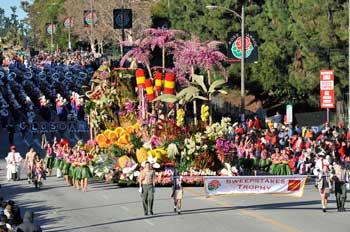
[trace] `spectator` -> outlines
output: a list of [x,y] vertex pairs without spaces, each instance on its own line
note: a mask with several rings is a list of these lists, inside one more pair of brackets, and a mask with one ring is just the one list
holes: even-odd
[[13,219],[12,205],[11,205],[7,203],[5,208],[4,210],[4,214],[7,218],[8,220]]
[[26,211],[24,215],[23,221],[24,222],[17,227],[17,232],[41,232],[42,230],[40,226],[35,224],[34,221],[34,212],[30,211]]

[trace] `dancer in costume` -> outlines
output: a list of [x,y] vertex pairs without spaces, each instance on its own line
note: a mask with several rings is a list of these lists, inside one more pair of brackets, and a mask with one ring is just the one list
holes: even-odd
[[245,148],[243,140],[241,140],[237,148],[238,164],[238,166],[244,168],[245,154]]
[[27,174],[28,182],[30,185],[32,178],[33,180],[34,166],[34,158],[36,153],[32,147],[30,147],[28,153],[27,151],[25,159],[24,164],[27,165]]
[[49,143],[47,141],[44,145],[43,143],[42,149],[45,149],[46,151],[45,164],[46,162],[46,168],[48,172],[48,176],[51,176],[53,167],[54,166],[54,162],[53,149]]
[[72,160],[70,157],[71,156],[70,152],[71,152],[68,146],[69,145],[65,145],[62,150],[63,154],[63,160],[62,171],[63,176],[64,174],[64,179],[67,185],[72,185],[72,184],[71,180],[69,176],[69,172]]
[[280,155],[279,148],[275,148],[275,152],[271,155],[270,159],[272,163],[270,167],[269,173],[273,175],[276,175],[277,171],[278,164],[280,164]]
[[35,154],[34,163],[34,184],[36,189],[40,189],[40,188],[42,185],[42,180],[45,179],[44,161],[39,155],[40,154]]
[[68,171],[68,175],[69,181],[73,187],[76,187],[75,183],[75,179],[76,181],[74,174],[75,176],[75,166],[72,164],[76,161],[77,157],[77,154],[75,150],[74,149],[70,149],[70,154],[68,158],[68,162],[71,164]]
[[62,173],[63,159],[63,149],[58,142],[56,137],[54,137],[54,141],[52,146],[53,152],[55,156],[55,160],[54,167],[56,168],[57,172],[57,178],[61,178],[62,177]]
[[75,149],[73,149],[73,161],[71,167],[72,168],[73,166],[73,170],[70,176],[72,180],[73,186],[77,189],[79,190],[80,188],[79,183],[80,185],[81,175],[81,163],[80,165],[81,156],[80,152]]
[[292,175],[293,173],[290,168],[288,164],[289,164],[289,157],[286,149],[283,149],[279,160],[280,162],[279,166],[279,170],[277,174],[278,175]]
[[88,166],[89,164],[89,160],[88,156],[84,150],[81,150],[80,167],[80,175],[77,177],[80,178],[82,189],[83,192],[87,192],[88,178],[91,178],[92,176],[92,174]]

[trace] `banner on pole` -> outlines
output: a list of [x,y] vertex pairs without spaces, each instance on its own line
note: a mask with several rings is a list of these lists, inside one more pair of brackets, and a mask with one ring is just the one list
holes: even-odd
[[55,23],[47,23],[46,26],[46,32],[50,35],[54,34],[56,32],[57,26]]
[[332,70],[321,70],[320,73],[320,102],[321,108],[335,108],[334,89],[334,71]]
[[132,28],[132,9],[114,9],[113,12],[113,20],[114,18],[113,25],[114,29],[128,29]]
[[227,177],[213,176],[208,176],[204,178],[204,185],[207,197],[218,195],[250,194],[276,194],[285,196],[302,197],[304,192],[304,189],[307,177],[305,176],[231,176]]
[[[241,32],[231,33],[232,32],[228,33],[228,62],[232,63],[239,62],[241,61],[242,55],[243,54]],[[257,32],[253,31],[251,32],[245,32],[245,62],[248,63],[253,63],[258,61],[258,40],[259,40]]]
[[66,19],[64,23],[64,27],[67,28],[72,28],[73,24],[73,20],[72,17],[70,17]]
[[97,15],[95,10],[84,10],[84,27],[90,27],[91,25],[95,25],[97,22]]

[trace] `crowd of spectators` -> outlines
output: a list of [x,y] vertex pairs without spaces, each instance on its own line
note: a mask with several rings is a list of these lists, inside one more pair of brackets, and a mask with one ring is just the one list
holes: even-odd
[[29,210],[25,212],[23,219],[22,220],[21,213],[19,206],[15,204],[15,202],[11,200],[5,201],[2,196],[1,198],[0,196],[0,232],[40,232],[42,231],[40,226],[35,224],[34,221],[34,212],[33,212]]

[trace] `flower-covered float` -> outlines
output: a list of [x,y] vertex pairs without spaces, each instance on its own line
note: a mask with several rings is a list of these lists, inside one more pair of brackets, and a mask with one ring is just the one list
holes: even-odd
[[[211,100],[215,94],[227,94],[222,88],[225,83],[226,73],[221,63],[226,58],[217,48],[218,42],[210,41],[202,43],[192,35],[191,40],[176,39],[177,35],[185,36],[183,31],[150,29],[145,31],[143,37],[132,43],[124,43],[134,47],[121,59],[121,66],[127,61],[131,63],[130,68],[118,68],[111,71],[107,68],[99,69],[92,79],[91,89],[86,92],[87,101],[84,108],[89,117],[89,122],[91,129],[91,138],[84,147],[90,155],[91,163],[90,167],[95,176],[124,185],[136,184],[138,176],[146,161],[150,162],[152,166],[156,171],[156,181],[158,185],[170,185],[174,168],[178,168],[182,174],[184,184],[195,185],[202,185],[204,175],[237,175],[238,171],[235,167],[231,167],[232,140],[233,126],[229,118],[222,118],[220,122],[213,123],[212,117]],[[155,48],[161,50],[162,66],[151,66],[150,59]],[[173,69],[165,68],[166,55],[172,56]]]

